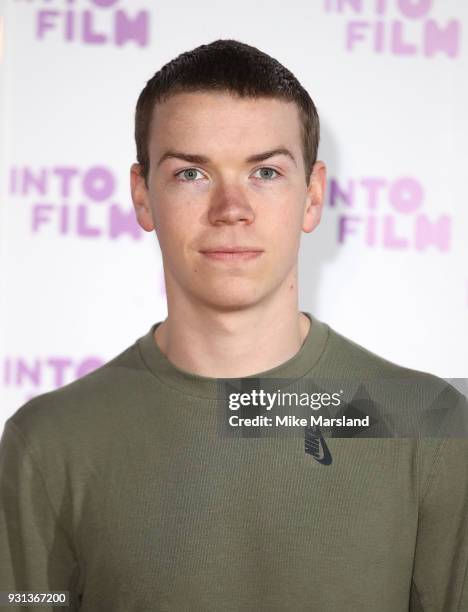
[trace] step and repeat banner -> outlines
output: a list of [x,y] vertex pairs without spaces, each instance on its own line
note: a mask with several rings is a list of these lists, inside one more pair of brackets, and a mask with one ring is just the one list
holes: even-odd
[[148,79],[165,63],[184,51],[220,38],[232,38],[255,46],[275,57],[296,75],[318,106],[322,133],[319,156],[328,166],[326,202],[321,225],[312,233],[303,235],[300,256],[300,306],[354,341],[396,363],[447,378],[468,377],[468,152],[468,50],[468,5],[458,0],[285,0],[220,2],[213,0],[167,2],[154,0],[1,0],[0,9],[0,388],[1,400],[0,424],[31,397],[69,383],[111,359],[167,315],[161,255],[155,234],[144,232],[136,223],[130,196],[129,166],[135,161],[133,126],[136,99]]

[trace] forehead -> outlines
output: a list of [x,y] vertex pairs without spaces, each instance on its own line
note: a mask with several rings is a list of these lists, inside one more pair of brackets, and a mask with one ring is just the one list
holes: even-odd
[[172,96],[165,102],[157,104],[154,109],[151,128],[150,148],[154,150],[170,145],[197,146],[197,149],[227,145],[259,150],[264,146],[283,144],[299,150],[301,146],[300,135],[301,131],[299,110],[296,103],[273,98],[241,98],[225,92],[195,92],[193,93],[179,93]]

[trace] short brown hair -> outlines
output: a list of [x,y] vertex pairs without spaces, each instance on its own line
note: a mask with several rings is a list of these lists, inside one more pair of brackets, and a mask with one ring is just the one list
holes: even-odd
[[176,93],[204,91],[225,91],[241,97],[270,97],[295,102],[298,106],[301,125],[303,153],[307,184],[317,157],[320,134],[319,117],[314,103],[308,93],[293,74],[274,58],[254,47],[232,39],[220,39],[181,54],[166,64],[148,80],[137,101],[135,116],[135,137],[138,162],[141,166],[146,185],[150,166],[149,153],[149,137],[154,107],[156,103],[163,102]]

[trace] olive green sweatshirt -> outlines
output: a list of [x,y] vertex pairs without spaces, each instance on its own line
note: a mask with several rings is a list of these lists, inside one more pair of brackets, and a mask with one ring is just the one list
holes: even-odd
[[[363,433],[325,436],[321,430],[304,427],[294,436],[250,435],[223,435],[219,424],[226,414],[218,380],[189,373],[171,364],[153,339],[157,322],[136,342],[97,370],[59,389],[39,395],[21,406],[6,422],[0,444],[0,591],[69,591],[72,605],[67,608],[19,608],[122,612],[142,611],[199,612],[464,612],[468,611],[468,437],[374,436]],[[407,418],[427,410],[434,414],[448,399],[466,412],[466,398],[440,378],[393,364],[354,343],[308,313],[311,328],[298,354],[282,364],[255,377],[298,381],[331,378],[367,389],[361,398],[360,413],[372,405],[388,416],[392,409]]]

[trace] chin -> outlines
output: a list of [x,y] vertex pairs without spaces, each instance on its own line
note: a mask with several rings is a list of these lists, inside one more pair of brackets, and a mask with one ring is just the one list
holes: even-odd
[[237,290],[233,289],[229,290],[205,292],[203,296],[199,296],[205,304],[210,306],[211,308],[222,311],[230,311],[243,310],[253,306],[259,302],[263,296],[258,290],[242,291]]
[[270,276],[263,274],[249,277],[237,278],[231,277],[204,279],[199,278],[196,286],[192,285],[192,294],[205,304],[217,309],[226,311],[233,310],[241,310],[256,306],[263,301],[267,299],[277,290],[281,287],[282,279],[278,277]]

